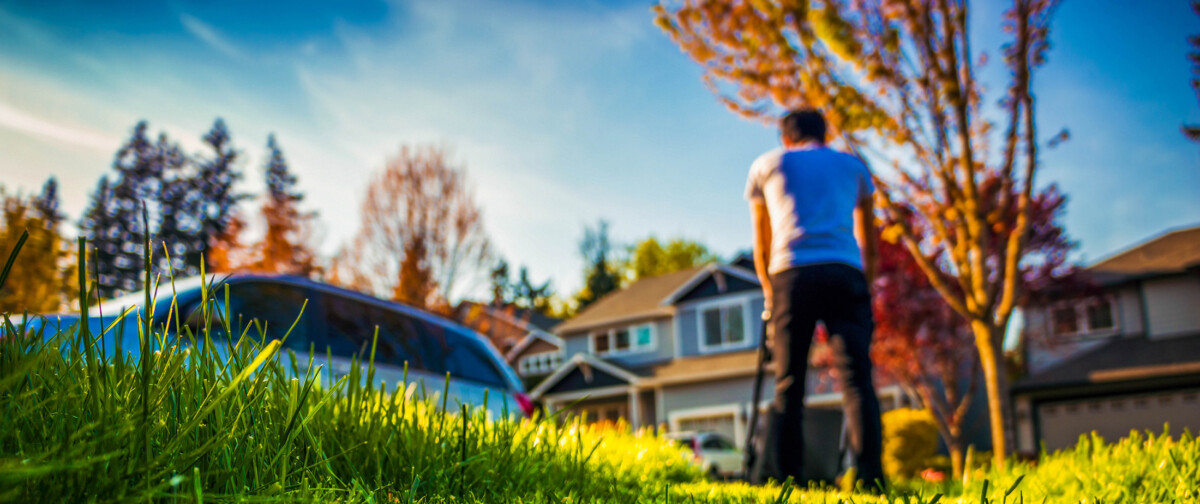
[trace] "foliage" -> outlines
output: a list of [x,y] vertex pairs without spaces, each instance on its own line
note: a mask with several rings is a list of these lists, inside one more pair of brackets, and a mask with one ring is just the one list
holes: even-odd
[[608,223],[602,219],[595,227],[585,227],[584,236],[580,242],[580,252],[584,260],[585,268],[584,273],[585,278],[584,286],[575,297],[576,310],[583,311],[587,306],[620,287],[620,279],[612,257],[613,251],[608,232]]
[[57,312],[67,307],[78,294],[75,277],[74,261],[69,242],[62,236],[59,227],[63,217],[57,213],[58,204],[55,179],[50,179],[40,195],[28,198],[8,195],[0,185],[0,260],[8,258],[24,232],[28,231],[29,235],[4,285],[0,290],[0,313],[28,310],[34,313],[50,313]]
[[341,251],[333,266],[335,278],[344,285],[425,309],[446,312],[460,282],[476,280],[489,262],[490,246],[480,210],[465,169],[452,163],[447,149],[434,146],[404,146],[369,183],[362,206],[362,222],[357,237]]
[[501,258],[495,267],[491,269],[489,275],[491,282],[492,299],[491,304],[496,307],[502,307],[513,306],[546,314],[550,311],[551,298],[554,294],[549,280],[537,285],[530,278],[527,266],[521,266],[518,276],[515,281],[509,278],[508,263]]
[[[210,156],[185,154],[178,145],[163,133],[153,142],[148,135],[149,126],[144,120],[136,125],[130,138],[117,153],[113,166],[116,175],[102,177],[80,224],[81,234],[95,246],[98,297],[107,298],[139,289],[143,280],[140,275],[141,261],[139,252],[142,238],[149,232],[154,243],[167,246],[171,256],[162,255],[156,265],[156,273],[194,275],[200,271],[202,257],[208,257],[212,245],[228,235],[237,203],[246,196],[232,192],[232,184],[241,177],[234,167],[238,154],[232,147],[229,133],[222,119],[217,119],[203,141],[214,153]],[[150,215],[148,230],[144,228],[141,213],[144,206]],[[209,260],[207,265],[211,271],[215,263]],[[56,187],[48,187],[44,190],[57,191]]]
[[[876,176],[877,204],[918,265],[950,307],[969,321],[983,369],[997,462],[1003,464],[1009,430],[1007,379],[1000,369],[1002,339],[1011,314],[1020,297],[1020,268],[1027,260],[1027,240],[1040,146],[1032,89],[1034,70],[1046,61],[1050,17],[1056,0],[1013,0],[1002,21],[1010,39],[1003,48],[1003,60],[1009,71],[999,115],[984,108],[985,87],[977,78],[985,57],[971,48],[968,1],[867,0],[778,2],[685,0],[656,6],[657,24],[705,70],[704,80],[726,106],[745,116],[760,119],[774,118],[780,108],[812,107],[824,111],[835,137],[851,150],[891,166],[891,177]],[[1050,147],[1066,138],[1064,132],[1046,142]],[[929,231],[921,235],[910,225],[914,220]]]
[[316,267],[316,255],[311,246],[312,221],[316,218],[316,212],[302,212],[298,207],[304,196],[296,188],[299,179],[292,173],[276,137],[272,133],[267,140],[268,159],[264,167],[266,187],[261,213],[267,228],[261,239],[248,247],[248,260],[238,265],[240,269],[247,269],[259,272],[291,274],[307,276],[312,274]]
[[668,241],[663,246],[656,237],[651,236],[636,244],[629,247],[628,256],[619,266],[623,283],[627,285],[642,279],[674,272],[717,261],[717,256],[701,243],[681,238],[675,238]]
[[938,445],[938,430],[930,411],[922,409],[901,408],[888,411],[882,415],[883,427],[883,464],[885,473],[889,480],[900,481],[912,479],[928,466],[928,461],[935,455]]
[[147,136],[148,124],[144,120],[136,125],[130,138],[118,151],[113,163],[115,181],[102,176],[91,203],[80,224],[81,234],[94,246],[97,297],[109,298],[140,289],[142,283],[140,245],[146,235],[141,216],[143,203],[157,199],[161,170],[154,152],[154,145]]
[[199,240],[197,246],[188,251],[187,264],[199,264],[200,258],[204,258],[207,271],[223,271],[221,261],[211,252],[215,246],[223,247],[225,255],[241,246],[237,236],[244,224],[237,214],[239,202],[250,196],[235,192],[233,186],[243,176],[236,168],[236,164],[241,155],[232,145],[231,135],[223,119],[217,118],[209,131],[201,138],[205,146],[211,152],[206,156],[199,156],[195,159],[196,175],[193,180]]

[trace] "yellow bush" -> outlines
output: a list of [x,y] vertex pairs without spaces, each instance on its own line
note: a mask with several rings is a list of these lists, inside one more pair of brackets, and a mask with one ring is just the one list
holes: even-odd
[[938,431],[930,411],[901,408],[884,413],[882,417],[883,425],[883,466],[885,474],[890,480],[909,480],[919,475],[921,471],[927,468],[929,461],[936,453],[938,445]]

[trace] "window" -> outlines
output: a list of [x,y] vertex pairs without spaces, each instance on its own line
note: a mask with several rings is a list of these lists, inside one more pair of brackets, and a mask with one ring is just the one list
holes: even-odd
[[652,350],[655,345],[655,333],[653,323],[646,323],[637,325],[604,330],[591,334],[592,348],[594,353],[598,355],[636,353]]
[[[208,305],[210,330],[214,336],[223,334],[225,311],[229,314],[231,328],[237,338],[244,334],[250,338],[267,340],[284,338],[287,334],[286,346],[298,350],[306,350],[315,316],[312,303],[301,313],[306,299],[314,299],[313,293],[303,288],[280,283],[264,282],[241,282],[229,284],[229,307],[225,306],[223,292],[218,295],[214,294]],[[189,314],[185,322],[196,335],[203,326],[203,309],[197,299],[192,307],[186,309]]]
[[1102,334],[1114,331],[1116,327],[1116,320],[1113,303],[1110,299],[1099,298],[1077,303],[1059,306],[1052,309],[1051,314],[1052,329],[1054,334],[1060,336],[1066,336],[1077,335],[1081,336]]
[[629,350],[630,346],[630,335],[628,329],[618,329],[614,331],[615,341],[615,350],[619,352]]
[[746,342],[746,319],[745,315],[746,307],[745,303],[737,303],[705,308],[701,310],[700,323],[701,333],[703,340],[702,348],[708,349],[743,346]]
[[1097,302],[1086,307],[1088,331],[1095,331],[1110,330],[1115,328],[1112,304],[1108,302]]
[[652,343],[652,327],[647,323],[646,325],[638,326],[635,330],[635,345],[639,347],[649,347]]
[[729,441],[722,437],[716,436],[712,436],[705,440],[702,446],[704,450],[725,451],[733,450],[734,448],[733,444]]
[[546,352],[544,353],[534,354],[521,357],[518,367],[522,375],[537,375],[550,373],[559,367],[562,361],[562,355],[558,352]]
[[1078,332],[1078,318],[1076,310],[1074,306],[1068,306],[1055,309],[1053,313],[1054,333],[1059,335],[1074,334]]
[[594,349],[594,353],[600,355],[608,353],[609,349],[609,333],[607,332],[597,333],[592,335]]

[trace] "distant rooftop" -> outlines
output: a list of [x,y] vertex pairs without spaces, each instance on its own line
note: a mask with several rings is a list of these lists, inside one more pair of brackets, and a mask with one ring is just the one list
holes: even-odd
[[1182,272],[1190,268],[1200,266],[1200,226],[1173,230],[1114,255],[1095,264],[1088,268],[1092,272],[1106,277],[1113,278]]

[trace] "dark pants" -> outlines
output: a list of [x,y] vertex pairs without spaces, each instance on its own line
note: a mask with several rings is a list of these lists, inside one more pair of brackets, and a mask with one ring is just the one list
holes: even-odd
[[[775,368],[776,385],[773,401],[766,415],[765,436],[759,437],[757,462],[751,470],[751,480],[760,484],[772,478],[782,482],[790,475],[803,484],[804,439],[802,427],[806,379],[810,347],[817,321],[823,322],[828,332],[843,396],[850,448],[856,460],[857,477],[872,487],[883,480],[881,461],[882,430],[879,405],[873,385],[870,346],[874,326],[869,289],[862,271],[844,264],[821,264],[794,268],[772,275],[773,305],[770,322],[772,359]],[[830,452],[829,457],[839,456]]]

